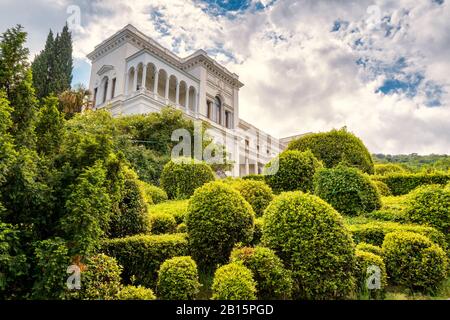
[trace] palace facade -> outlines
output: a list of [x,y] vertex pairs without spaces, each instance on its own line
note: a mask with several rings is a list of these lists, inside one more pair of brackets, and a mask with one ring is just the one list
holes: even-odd
[[207,55],[206,51],[198,50],[185,58],[181,58],[132,26],[128,25],[97,46],[88,56],[92,64],[89,90],[94,94],[94,108],[107,108],[114,115],[142,114],[159,111],[164,107],[169,105],[181,110],[190,118],[207,122],[211,125],[208,133],[216,142],[226,146],[229,159],[235,163],[233,169],[226,174],[233,176],[261,173],[263,166],[285,148],[285,144],[240,118],[239,113],[239,91],[243,86],[237,74],[231,72]]

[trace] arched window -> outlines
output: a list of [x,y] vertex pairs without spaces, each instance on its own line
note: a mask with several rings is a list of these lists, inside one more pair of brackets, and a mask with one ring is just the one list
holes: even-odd
[[215,112],[216,113],[215,120],[218,124],[221,124],[222,116],[221,117],[222,109],[222,103],[219,97],[216,96],[214,100]]

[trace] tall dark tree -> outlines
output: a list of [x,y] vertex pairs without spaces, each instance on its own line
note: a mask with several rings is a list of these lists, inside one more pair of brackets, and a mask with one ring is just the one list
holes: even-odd
[[67,24],[66,24],[63,29],[61,33],[55,41],[55,70],[56,72],[54,82],[55,82],[54,93],[59,94],[67,90],[70,90],[71,88],[73,65],[73,59],[72,54],[73,50],[72,45],[72,37]]
[[50,29],[47,39],[44,50],[39,53],[35,58],[32,64],[33,80],[33,84],[36,90],[36,96],[40,99],[44,98],[50,94],[50,76],[54,69],[53,64],[54,60],[53,55],[55,42],[53,33]]

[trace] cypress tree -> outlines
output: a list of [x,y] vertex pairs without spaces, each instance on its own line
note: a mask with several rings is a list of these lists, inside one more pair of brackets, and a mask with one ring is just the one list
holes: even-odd
[[50,76],[54,69],[53,64],[54,60],[52,57],[54,50],[55,41],[54,38],[53,33],[50,29],[46,42],[45,48],[35,58],[32,64],[33,80],[33,84],[36,91],[36,96],[40,99],[44,98],[50,94]]

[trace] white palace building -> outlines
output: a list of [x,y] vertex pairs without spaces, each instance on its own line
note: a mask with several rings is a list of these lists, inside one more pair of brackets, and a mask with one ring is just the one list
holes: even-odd
[[236,74],[231,72],[207,55],[205,51],[199,50],[182,59],[131,25],[128,25],[98,45],[88,56],[92,63],[89,89],[94,93],[94,108],[107,108],[114,115],[125,115],[158,112],[164,107],[169,105],[181,110],[190,118],[207,122],[211,125],[208,133],[217,142],[226,146],[228,156],[235,164],[228,176],[242,176],[255,173],[260,173],[264,165],[285,148],[286,138],[279,140],[258,129],[249,123],[239,118],[239,91],[243,86]]

